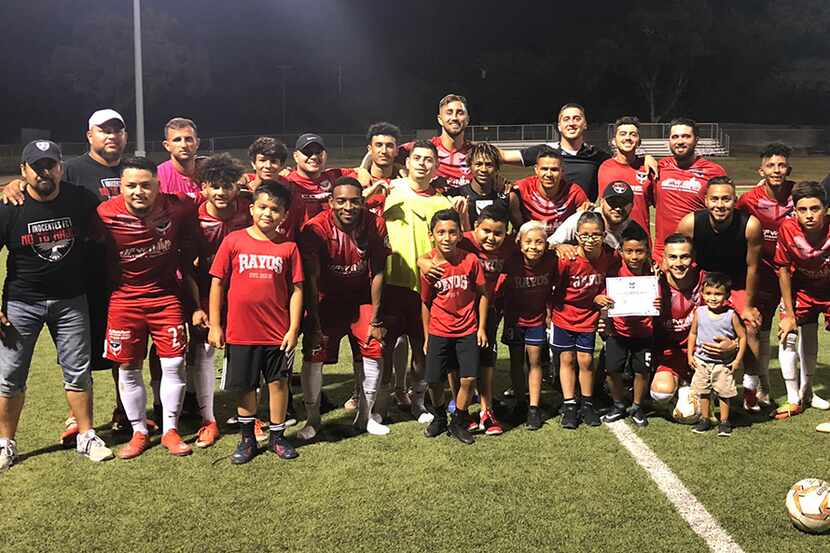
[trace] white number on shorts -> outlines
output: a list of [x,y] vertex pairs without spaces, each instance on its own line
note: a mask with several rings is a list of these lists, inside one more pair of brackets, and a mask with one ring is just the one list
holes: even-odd
[[178,348],[182,345],[177,338],[180,336],[180,332],[183,336],[185,330],[183,325],[178,325],[174,327],[170,327],[166,330],[171,334],[172,344],[172,348]]

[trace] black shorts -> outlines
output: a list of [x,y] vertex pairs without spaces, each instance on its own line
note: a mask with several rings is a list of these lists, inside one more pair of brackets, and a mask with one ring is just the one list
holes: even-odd
[[460,378],[478,377],[479,357],[479,350],[476,333],[461,337],[451,338],[430,335],[427,342],[426,365],[425,375],[427,383],[432,384],[445,383],[448,373],[457,370]]
[[222,374],[221,389],[225,391],[232,391],[243,392],[255,390],[260,386],[260,376],[268,383],[288,378],[292,375],[294,351],[287,353],[281,350],[279,346],[251,345],[238,345],[226,344],[225,369]]
[[488,313],[486,329],[488,343],[488,347],[479,348],[479,362],[481,367],[494,367],[497,359],[497,331],[502,315],[501,311],[494,309],[490,309]]
[[613,335],[609,335],[605,342],[605,367],[607,372],[613,374],[621,374],[625,369],[630,359],[631,367],[634,373],[643,375],[650,374],[653,364],[653,340],[649,338],[635,338]]

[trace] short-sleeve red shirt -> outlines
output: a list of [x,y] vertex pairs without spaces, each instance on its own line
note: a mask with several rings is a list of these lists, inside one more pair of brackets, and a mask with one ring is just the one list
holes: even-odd
[[794,183],[788,182],[783,185],[788,187],[787,200],[786,204],[781,204],[774,198],[769,197],[764,184],[758,185],[740,196],[737,203],[737,207],[754,216],[761,222],[763,238],[762,247],[762,262],[765,267],[771,270],[775,270],[774,261],[776,246],[778,239],[778,230],[783,221],[791,217],[793,212],[793,206],[792,199],[789,194]]
[[548,235],[552,234],[563,221],[576,212],[580,205],[588,201],[588,197],[579,185],[575,183],[567,184],[563,183],[555,198],[551,199],[541,193],[538,176],[531,176],[520,180],[514,184],[514,191],[518,194],[521,206],[522,215],[525,220],[533,220],[542,222],[546,224]]
[[489,295],[493,298],[501,291],[500,289],[504,279],[503,271],[506,260],[516,253],[517,250],[515,244],[510,238],[506,238],[501,246],[496,251],[486,251],[478,241],[475,236],[474,231],[467,231],[464,235],[458,247],[476,255],[484,272],[486,285]]
[[774,261],[777,266],[791,271],[793,292],[802,291],[814,298],[823,300],[830,298],[830,223],[825,223],[821,241],[817,244],[810,243],[796,218],[791,218],[784,221],[779,228],[778,238]]
[[[457,263],[448,262],[442,265],[444,272],[441,278],[433,282],[421,276],[421,298],[430,311],[428,330],[430,335],[445,337],[462,337],[476,332],[478,325],[476,309],[478,288],[485,286],[485,278],[477,257],[471,253],[461,250],[462,255]],[[432,249],[431,256],[436,256],[436,250]]]
[[320,175],[315,178],[311,178],[300,175],[295,169],[284,178],[295,185],[305,204],[305,220],[312,218],[329,207],[328,202],[336,180],[344,176],[356,177],[357,173],[352,169],[343,169],[333,168],[322,171]]
[[605,289],[605,275],[615,270],[620,261],[619,255],[607,246],[603,246],[602,252],[597,259],[591,261],[581,255],[572,260],[565,257],[558,258],[557,269],[557,277],[551,304],[551,318],[554,326],[574,332],[595,332],[599,316],[599,310],[594,303],[594,298]]
[[504,286],[504,316],[506,325],[516,325],[529,328],[546,324],[547,302],[550,296],[555,276],[557,257],[552,251],[546,251],[541,258],[533,265],[529,265],[522,255],[518,252],[505,262],[504,271],[506,275]]

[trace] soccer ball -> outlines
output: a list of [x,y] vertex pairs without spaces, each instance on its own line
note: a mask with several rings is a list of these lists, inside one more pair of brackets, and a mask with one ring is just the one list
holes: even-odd
[[700,407],[698,399],[689,386],[681,386],[677,392],[677,401],[672,413],[673,419],[677,422],[685,424],[693,424],[697,422],[700,416]]
[[786,504],[789,517],[796,528],[809,533],[818,534],[830,531],[830,484],[824,480],[810,478],[801,480],[791,487],[786,497]]

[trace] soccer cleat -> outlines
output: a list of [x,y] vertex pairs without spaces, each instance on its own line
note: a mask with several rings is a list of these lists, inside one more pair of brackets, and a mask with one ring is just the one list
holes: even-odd
[[297,436],[300,440],[307,441],[315,438],[318,432],[318,428],[313,425],[306,422],[303,428],[297,432]]
[[64,431],[61,434],[59,442],[61,446],[65,448],[74,447],[76,443],[76,439],[79,432],[79,428],[77,420],[74,416],[70,416],[66,419]]
[[134,432],[131,439],[126,446],[122,447],[116,454],[118,458],[125,460],[134,458],[142,454],[145,450],[149,448],[150,444],[148,435],[141,432]]
[[204,423],[197,432],[197,438],[195,442],[196,447],[205,448],[212,446],[218,440],[220,433],[216,420]]
[[642,428],[648,426],[648,421],[647,417],[643,408],[638,406],[632,410],[630,414],[632,421],[637,427]]
[[448,429],[447,417],[444,409],[438,409],[432,420],[427,426],[424,431],[425,436],[429,438],[434,438],[446,433]]
[[111,459],[115,456],[111,449],[107,447],[104,441],[93,432],[95,431],[91,430],[84,434],[77,436],[76,451],[78,454],[87,458],[93,462],[99,462]]
[[113,410],[111,419],[110,423],[110,427],[113,432],[123,432],[128,430],[132,428],[129,420],[123,410],[120,409],[116,406]]
[[467,429],[467,418],[463,412],[457,410],[452,414],[450,423],[447,428],[447,433],[466,445],[470,445],[475,442],[475,438]]
[[408,393],[403,390],[396,390],[394,394],[394,399],[397,406],[400,410],[406,410],[410,408],[412,403]]
[[626,418],[627,414],[625,409],[616,405],[614,405],[606,414],[601,417],[601,421],[606,423],[610,423],[618,421]]
[[161,445],[169,451],[171,455],[178,456],[185,456],[192,453],[192,448],[182,440],[176,429],[170,429],[161,437]]
[[744,388],[743,393],[743,406],[745,411],[750,412],[757,412],[761,409],[757,398],[756,391],[748,388]]
[[490,409],[480,413],[479,429],[484,431],[485,435],[499,435],[504,432],[503,428]]
[[580,412],[580,416],[583,422],[588,425],[593,427],[600,426],[602,423],[599,416],[596,412],[592,404],[586,402],[582,404]]
[[809,403],[811,407],[821,410],[830,410],[830,402],[824,399],[813,393]]
[[17,454],[16,441],[9,439],[5,445],[0,446],[0,472],[3,472],[7,470],[16,462]]
[[820,423],[820,424],[816,426],[816,431],[822,433],[830,433],[830,422],[826,422],[824,423]]
[[730,437],[732,434],[732,425],[728,422],[722,422],[718,427],[718,437]]
[[359,403],[358,399],[356,397],[352,396],[344,403],[343,408],[348,412],[354,412],[358,409]]
[[530,406],[527,411],[526,428],[532,431],[537,430],[541,428],[543,424],[542,416],[540,408],[537,406]]
[[580,422],[578,412],[577,405],[574,403],[563,404],[562,411],[562,415],[560,423],[561,427],[565,429],[574,429],[578,428]]
[[247,463],[253,459],[258,452],[258,444],[256,440],[243,438],[237,446],[234,452],[231,456],[230,460],[232,464],[238,465]]
[[276,454],[280,458],[286,460],[297,458],[299,454],[289,441],[282,436],[276,434],[271,436],[268,447],[268,449]]
[[254,432],[255,438],[257,442],[263,442],[268,439],[269,431],[269,427],[268,423],[258,419],[254,419]]
[[390,430],[389,426],[382,424],[379,417],[373,417],[375,416],[369,418],[366,424],[366,430],[368,434],[377,436],[381,436],[389,434],[391,430]]
[[475,415],[471,415],[467,417],[466,424],[466,428],[468,432],[475,432],[479,430],[479,424],[480,416]]
[[701,416],[697,423],[691,427],[692,432],[700,434],[703,434],[711,430],[712,426],[711,422],[708,417]]
[[789,418],[796,415],[800,414],[802,411],[801,405],[797,403],[784,403],[775,410],[773,417],[777,420],[781,420]]

